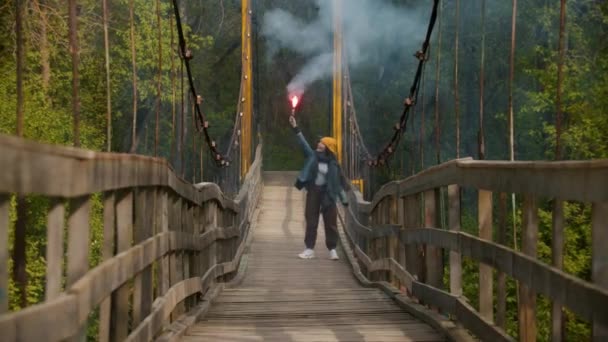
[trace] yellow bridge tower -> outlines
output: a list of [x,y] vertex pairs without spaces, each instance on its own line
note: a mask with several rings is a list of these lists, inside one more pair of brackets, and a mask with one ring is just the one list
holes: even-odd
[[337,157],[339,162],[342,162],[343,147],[342,140],[343,136],[342,134],[343,88],[343,68],[342,63],[343,59],[342,30],[342,0],[333,0],[334,35],[333,75],[333,104],[332,127],[332,135],[337,141]]
[[244,178],[248,171],[251,163],[252,143],[252,125],[253,101],[252,78],[253,69],[252,66],[252,44],[251,29],[252,25],[251,18],[252,15],[251,0],[242,0],[242,42],[241,46],[242,52],[242,74],[241,106],[241,153],[241,179]]

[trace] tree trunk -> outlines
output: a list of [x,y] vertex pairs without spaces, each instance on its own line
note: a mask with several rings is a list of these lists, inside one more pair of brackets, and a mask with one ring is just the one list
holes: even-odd
[[442,21],[441,16],[443,12],[443,2],[441,2],[439,6],[438,21],[439,21],[437,50],[436,67],[435,99],[435,139],[436,159],[436,163],[439,164],[441,163],[440,136],[441,129],[440,128],[440,110],[439,89],[441,73],[441,54],[442,32]]
[[[205,153],[204,148],[205,148],[202,140],[203,138],[201,137],[200,147],[199,151],[201,160],[200,159],[201,167],[200,173],[201,181],[202,183],[205,178],[203,172],[203,153]],[[234,166],[233,169],[235,168]]]
[[185,168],[184,167],[184,152],[183,154],[184,146],[184,125],[185,105],[184,100],[185,102],[184,95],[184,63],[182,60],[180,73],[181,85],[181,100],[180,123],[180,128],[178,148],[179,158],[180,162],[179,164],[180,166],[179,173],[183,178]]
[[[192,184],[196,183],[196,172],[197,160],[196,156],[197,152],[196,145],[196,132],[193,128],[192,135],[192,149],[190,155],[191,155],[190,159],[192,164]],[[196,102],[195,104],[196,99],[192,99],[191,114],[191,127],[195,127],[195,110]]]
[[149,130],[149,126],[147,120],[143,123],[144,134],[143,132],[144,140],[143,149],[142,154],[147,155],[149,154],[149,145],[148,147],[149,141],[149,135],[148,137]]
[[[420,151],[421,147],[420,146],[421,142],[420,140],[420,136],[415,133],[420,131],[415,127],[416,122],[415,120],[417,112],[417,106],[413,106],[410,110],[411,110],[411,115],[412,119],[411,124],[413,134],[412,135],[412,145],[410,149],[411,155],[409,162],[410,163],[411,175],[416,174],[416,153]],[[418,146],[415,146],[417,142]]]
[[[20,306],[23,308],[27,306],[27,295],[26,291],[27,287],[26,258],[26,217],[27,209],[25,197],[21,196],[17,196],[17,220],[15,226],[15,232],[13,253],[12,257],[13,261],[13,276],[20,293]],[[24,125],[24,92],[23,85],[24,63],[24,47],[23,24],[25,13],[24,8],[24,4],[22,0],[15,0],[15,17],[16,23],[15,27],[16,39],[16,86],[17,90],[16,129],[16,136],[23,137],[24,133],[23,129]]]
[[27,305],[27,293],[28,277],[26,269],[27,256],[26,255],[26,242],[27,220],[28,205],[25,196],[21,195],[18,195],[16,201],[16,207],[17,219],[15,225],[13,257],[13,276],[19,291],[19,304],[21,308],[25,308]]
[[[186,137],[187,131],[185,125],[186,117],[188,110],[189,105],[187,101],[191,100],[190,99],[189,90],[192,89],[185,90],[184,85],[185,80],[184,75],[185,60],[185,56],[182,56],[184,59],[182,62],[182,72],[181,76],[182,84],[182,108],[180,122],[180,148],[181,170],[181,177],[185,179],[186,170],[185,159],[186,141]],[[185,10],[182,16],[182,22],[188,22],[186,16],[186,12]],[[186,52],[184,47],[183,53]]]
[[131,56],[132,58],[132,73],[133,109],[132,132],[132,143],[130,152],[135,154],[137,147],[137,71],[136,58],[135,35],[134,12],[134,0],[130,0],[129,3],[130,29]]
[[[565,36],[566,14],[566,0],[561,0],[560,11],[560,19],[559,40],[557,70],[556,117],[556,144],[555,159],[558,160],[562,159],[561,133],[562,133],[562,97],[563,75],[563,67],[565,55]],[[555,198],[553,212],[553,218],[552,255],[552,260],[553,266],[559,269],[563,268],[564,230],[564,213],[563,202]],[[562,306],[559,301],[553,301],[552,306],[552,341],[560,341],[564,340],[563,331],[563,317]]]
[[456,10],[455,39],[454,76],[454,89],[455,109],[456,131],[456,158],[460,158],[460,130],[459,93],[458,65],[459,63],[459,42],[460,0],[456,0]]
[[158,73],[157,96],[156,114],[155,123],[155,138],[154,155],[158,157],[158,150],[160,130],[159,125],[161,106],[161,96],[162,74],[162,30],[161,11],[161,7],[160,0],[156,0],[156,6],[158,30]]
[[480,96],[479,119],[478,146],[478,157],[481,161],[485,159],[485,148],[484,125],[484,96],[485,74],[485,41],[486,37],[485,32],[486,6],[486,0],[482,0],[481,11],[481,45],[480,68],[479,83],[480,81]]
[[50,57],[49,45],[48,36],[48,18],[46,14],[46,7],[45,9],[46,1],[44,0],[39,0],[34,2],[35,7],[39,15],[40,19],[40,56],[41,70],[42,86],[46,101],[51,76]]
[[24,56],[24,40],[23,33],[24,7],[23,0],[15,0],[15,16],[16,23],[15,27],[16,39],[16,86],[17,96],[16,119],[16,135],[23,138],[24,116],[24,94],[23,85],[24,63],[25,63]]
[[[517,0],[512,0],[512,20],[511,41],[511,45],[509,61],[509,66],[508,103],[509,149],[509,160],[514,162],[514,125],[513,102],[514,65],[515,58],[516,38]],[[516,215],[516,204],[515,195],[513,192],[511,195],[512,223],[513,237],[513,249],[517,251],[518,247],[517,242]],[[519,281],[516,284],[516,289],[518,301],[518,305],[522,305],[522,292],[520,289]],[[520,329],[520,341],[524,338],[523,333]],[[524,289],[523,294],[525,298],[526,289]],[[520,319],[525,319],[525,317],[521,317]],[[520,322],[520,328],[522,327]]]
[[516,44],[516,29],[517,7],[517,0],[512,0],[512,21],[511,44],[510,57],[509,82],[508,93],[509,91],[508,102],[508,115],[509,137],[509,157],[512,162],[514,159],[514,129],[513,96],[514,70],[514,60]]
[[566,14],[566,0],[561,0],[560,13],[559,46],[557,68],[557,83],[556,106],[556,144],[555,159],[558,160],[562,159],[562,147],[561,143],[562,125],[562,117],[563,113],[562,102],[563,73],[563,69],[565,54],[565,36]]
[[175,163],[176,155],[176,129],[175,125],[176,117],[176,75],[175,62],[174,27],[174,23],[173,18],[174,17],[170,16],[170,30],[171,40],[170,44],[171,48],[171,76],[172,98],[172,110],[171,133],[171,163]]
[[107,151],[111,153],[112,131],[112,113],[111,90],[110,65],[109,44],[108,24],[109,20],[109,14],[107,0],[103,0],[102,7],[103,5],[103,19],[104,41],[105,62],[106,76],[106,107],[106,125],[107,130],[106,135]]
[[420,158],[420,163],[421,171],[424,170],[424,147],[425,141],[424,143],[425,133],[425,103],[424,99],[425,91],[425,75],[423,71],[421,82],[421,116],[420,139],[420,152],[419,150]]
[[80,110],[79,87],[79,49],[78,36],[77,15],[78,17],[76,0],[69,0],[69,35],[70,51],[72,59],[72,100],[73,122],[73,136],[74,146],[80,147]]

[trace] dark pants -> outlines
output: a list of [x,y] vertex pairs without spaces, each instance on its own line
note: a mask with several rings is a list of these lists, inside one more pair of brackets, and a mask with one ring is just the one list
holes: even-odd
[[307,193],[306,200],[305,215],[306,223],[305,244],[307,248],[314,249],[316,241],[320,213],[323,215],[324,229],[325,227],[326,247],[330,250],[336,248],[338,236],[337,231],[337,208],[335,202],[321,211],[321,205],[323,197],[326,194],[324,188],[316,186],[310,186]]

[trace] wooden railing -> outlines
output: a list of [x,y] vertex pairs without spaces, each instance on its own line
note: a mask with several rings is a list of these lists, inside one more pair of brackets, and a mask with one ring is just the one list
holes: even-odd
[[[0,341],[52,341],[84,337],[89,317],[95,310],[99,310],[99,341],[171,339],[180,332],[179,327],[205,310],[211,297],[217,293],[218,283],[229,280],[237,269],[247,241],[250,220],[261,190],[261,145],[256,152],[256,158],[236,199],[227,199],[215,184],[199,184],[194,186],[180,179],[163,159],[123,154],[99,153],[78,149],[45,145],[7,136],[0,137]],[[26,196],[31,194],[42,195],[52,202],[47,217],[45,301],[12,313],[8,311],[9,248],[8,244],[10,196]],[[94,195],[101,195],[103,203],[103,262],[89,270],[91,201]]]
[[[537,294],[543,294],[559,308],[566,307],[582,318],[593,323],[594,340],[605,340],[608,324],[608,169],[608,161],[538,162],[489,162],[460,159],[434,167],[409,178],[387,184],[376,193],[371,203],[363,201],[360,195],[351,193],[351,205],[346,216],[346,228],[342,233],[348,255],[357,262],[352,262],[355,273],[364,282],[389,284],[406,289],[407,295],[431,308],[450,315],[471,332],[484,341],[512,340],[506,333],[504,312],[506,295],[505,274],[519,281],[519,340],[532,342],[536,338],[535,303]],[[540,199],[555,199],[555,203],[560,204],[564,201],[592,203],[592,284],[537,259],[538,225],[538,204]],[[506,247],[506,196],[513,193],[523,198],[521,252]],[[461,232],[461,187],[477,189],[479,237]],[[462,256],[479,261],[479,311],[475,310],[462,295]],[[446,186],[448,195],[448,230],[439,229],[439,194]],[[498,199],[498,241],[493,243],[493,193]],[[564,229],[563,215],[558,208],[553,216],[553,227],[555,234]],[[497,300],[498,312],[494,315],[493,269],[498,271]],[[449,261],[449,290],[444,285],[444,262]],[[442,256],[449,251],[449,258]]]

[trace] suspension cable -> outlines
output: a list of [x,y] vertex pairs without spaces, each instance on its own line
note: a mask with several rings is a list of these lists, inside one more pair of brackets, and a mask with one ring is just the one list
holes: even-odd
[[[346,95],[347,99],[347,108],[350,108],[350,115],[352,119],[353,123],[354,132],[353,133],[356,137],[359,145],[367,159],[372,158],[372,154],[369,151],[363,139],[360,128],[358,122],[355,108],[354,103],[354,98],[352,92],[352,88],[350,80],[350,74],[347,61],[346,63],[345,72],[347,80],[347,91]],[[346,50],[344,54],[346,57]],[[347,60],[347,57],[344,58]]]
[[377,156],[368,160],[368,165],[371,166],[385,165],[385,164],[393,153],[397,150],[397,147],[402,136],[406,130],[409,117],[409,111],[415,104],[418,96],[418,92],[423,71],[423,67],[427,60],[427,53],[430,45],[430,41],[437,17],[439,0],[434,0],[432,12],[427,30],[426,36],[421,49],[416,52],[415,56],[419,61],[418,65],[412,85],[410,88],[409,96],[404,100],[404,108],[398,123],[394,127],[395,131],[389,142]]
[[212,157],[217,166],[226,166],[229,164],[224,156],[218,150],[214,141],[213,142],[208,131],[209,125],[200,107],[201,99],[196,90],[190,66],[190,61],[193,57],[191,51],[187,49],[186,43],[182,26],[177,0],[172,0],[175,15],[180,51],[180,56],[185,64],[191,95],[194,103],[196,119],[197,119],[196,126],[197,131],[203,132],[206,143],[211,151]]

